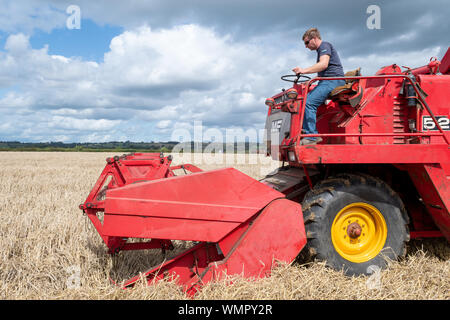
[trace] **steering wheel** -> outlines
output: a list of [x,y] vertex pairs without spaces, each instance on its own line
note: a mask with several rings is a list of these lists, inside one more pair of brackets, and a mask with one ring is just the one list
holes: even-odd
[[[296,74],[292,75],[292,74],[290,75],[285,75],[281,76],[281,80],[296,83],[294,84],[301,83],[305,82],[311,79],[311,77],[301,74]],[[306,78],[300,81],[298,80],[302,78]],[[294,80],[289,79],[291,78],[295,78]]]

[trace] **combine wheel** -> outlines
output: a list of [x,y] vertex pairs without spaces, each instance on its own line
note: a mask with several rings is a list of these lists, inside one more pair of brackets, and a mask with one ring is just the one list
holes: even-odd
[[403,203],[397,194],[385,183],[381,180],[364,174],[341,174],[332,178],[321,181],[310,191],[306,194],[302,204],[306,232],[308,240],[306,250],[311,257],[326,261],[328,266],[338,270],[343,270],[348,275],[370,274],[378,268],[384,268],[387,264],[387,260],[396,260],[406,254],[406,242],[409,241],[408,218]]

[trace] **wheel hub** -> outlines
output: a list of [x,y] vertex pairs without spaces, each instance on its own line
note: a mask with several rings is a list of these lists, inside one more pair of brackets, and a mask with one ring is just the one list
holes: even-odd
[[347,229],[347,233],[350,238],[354,239],[358,238],[361,234],[362,229],[360,225],[356,222],[354,222],[350,224]]

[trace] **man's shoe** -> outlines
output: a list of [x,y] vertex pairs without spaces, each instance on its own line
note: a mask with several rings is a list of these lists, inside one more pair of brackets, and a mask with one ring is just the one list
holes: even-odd
[[319,137],[317,138],[305,138],[301,139],[300,144],[301,145],[314,145],[322,141],[323,139]]

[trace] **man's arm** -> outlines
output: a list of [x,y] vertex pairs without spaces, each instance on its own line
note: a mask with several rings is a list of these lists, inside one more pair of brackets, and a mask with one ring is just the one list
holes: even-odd
[[328,54],[323,54],[325,55],[320,56],[319,62],[308,68],[303,68],[297,67],[292,70],[297,74],[306,74],[317,73],[326,69],[327,68],[329,63],[330,57]]

